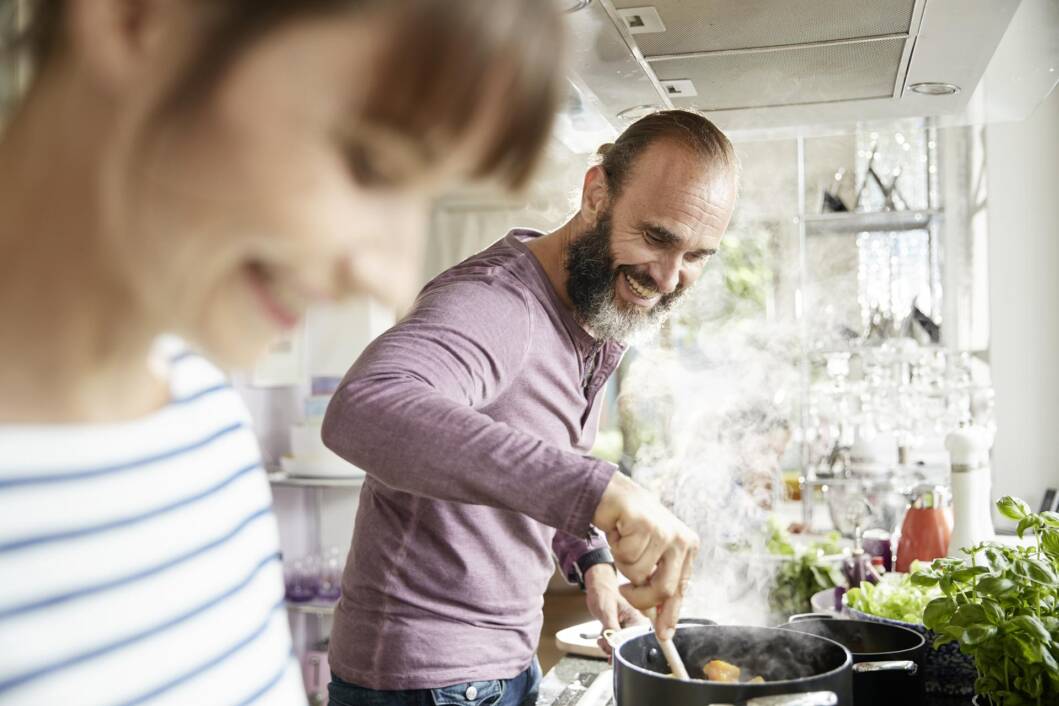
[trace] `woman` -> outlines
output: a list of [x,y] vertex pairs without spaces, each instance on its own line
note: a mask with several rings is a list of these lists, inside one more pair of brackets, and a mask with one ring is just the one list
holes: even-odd
[[44,0],[36,3],[27,37],[37,75],[0,139],[0,618],[0,703],[197,704],[299,703],[304,700],[287,628],[269,491],[242,405],[214,367],[179,343],[158,344],[160,333],[173,333],[223,366],[248,365],[281,330],[294,326],[310,304],[361,292],[400,300],[416,283],[416,243],[429,195],[455,177],[496,177],[513,186],[525,180],[547,136],[558,89],[557,16],[549,3],[527,0]]

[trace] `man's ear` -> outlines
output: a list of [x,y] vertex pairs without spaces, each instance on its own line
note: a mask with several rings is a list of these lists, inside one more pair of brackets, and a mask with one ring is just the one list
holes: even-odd
[[609,187],[605,173],[601,165],[595,165],[587,171],[584,178],[580,212],[583,219],[589,224],[595,224],[601,214],[605,213],[609,205]]
[[175,11],[174,0],[68,0],[64,20],[64,39],[80,67],[93,78],[101,90],[111,94],[119,93],[126,89],[141,70],[160,53],[166,26],[171,25]]

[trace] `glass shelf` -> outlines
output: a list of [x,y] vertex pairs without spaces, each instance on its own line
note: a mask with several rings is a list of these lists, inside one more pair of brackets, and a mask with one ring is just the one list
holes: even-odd
[[855,233],[868,231],[887,232],[922,230],[928,227],[932,221],[940,217],[942,212],[935,210],[907,210],[901,211],[866,212],[845,212],[805,215],[807,234],[828,233]]
[[359,488],[364,482],[364,477],[350,477],[346,478],[332,477],[315,477],[291,476],[281,470],[272,470],[267,473],[268,481],[274,486],[289,487],[346,488]]
[[291,612],[316,615],[329,616],[333,614],[337,604],[336,602],[311,601],[303,602],[298,602],[286,601],[286,609]]

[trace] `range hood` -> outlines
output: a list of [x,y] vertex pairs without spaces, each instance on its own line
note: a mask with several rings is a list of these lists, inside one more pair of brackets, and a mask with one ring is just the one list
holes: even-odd
[[[698,109],[727,131],[756,132],[926,116],[962,116],[952,119],[973,122],[979,87],[1001,45],[1041,44],[1033,57],[1020,56],[1036,85],[1021,118],[1054,86],[1056,45],[1055,4],[1048,0],[655,0],[578,0],[567,17],[573,36],[573,96],[562,122],[571,130],[594,114],[618,129],[649,110],[667,107]],[[1020,10],[1030,21],[1013,22]],[[1035,12],[1046,19],[1043,27],[1032,17]],[[1012,36],[1011,27],[1029,37]]]

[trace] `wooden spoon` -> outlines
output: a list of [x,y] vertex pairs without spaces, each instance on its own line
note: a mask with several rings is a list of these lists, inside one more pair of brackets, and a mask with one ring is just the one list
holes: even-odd
[[[663,654],[674,677],[681,680],[686,681],[690,680],[690,676],[672,640],[660,638],[656,625],[655,630],[655,635]],[[657,609],[652,608],[644,612],[654,625],[657,620]]]

